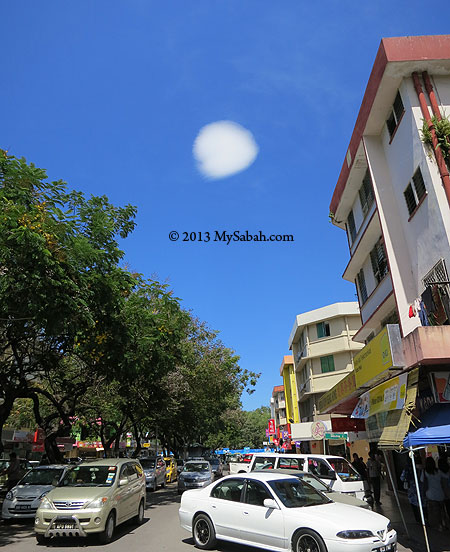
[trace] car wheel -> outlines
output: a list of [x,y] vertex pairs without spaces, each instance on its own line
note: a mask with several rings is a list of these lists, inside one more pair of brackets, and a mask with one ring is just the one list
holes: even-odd
[[302,529],[296,533],[293,539],[293,552],[327,552],[325,545],[321,537],[315,532],[311,530],[307,529]]
[[111,542],[115,528],[115,516],[114,512],[110,512],[106,522],[104,531],[99,534],[99,539],[102,545],[103,544],[107,544]]
[[36,536],[36,540],[38,544],[43,545],[47,544],[48,540],[49,539],[44,536],[46,535],[36,533],[35,536]]
[[203,514],[199,514],[194,520],[192,532],[196,547],[204,550],[210,549],[214,547],[217,541],[215,535],[215,530],[213,525],[209,517]]
[[137,525],[142,525],[144,521],[144,512],[145,508],[144,501],[142,498],[139,504],[138,511],[138,512],[134,519]]

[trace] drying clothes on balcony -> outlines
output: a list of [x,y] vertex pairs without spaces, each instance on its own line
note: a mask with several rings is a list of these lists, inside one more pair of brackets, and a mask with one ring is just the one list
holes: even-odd
[[420,304],[420,309],[418,312],[419,316],[422,326],[430,326],[430,322],[429,321],[424,303],[423,304],[423,300]]

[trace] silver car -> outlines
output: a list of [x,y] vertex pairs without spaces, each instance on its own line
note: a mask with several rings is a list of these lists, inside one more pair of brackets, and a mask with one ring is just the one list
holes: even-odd
[[33,468],[20,480],[18,484],[7,493],[2,508],[2,518],[6,520],[30,518],[34,518],[37,509],[43,497],[59,483],[68,469],[67,465],[48,465]]
[[143,457],[139,459],[140,462],[144,471],[146,482],[146,489],[150,491],[156,491],[158,486],[166,487],[166,465],[164,459],[159,456],[157,457]]
[[205,487],[214,481],[214,474],[210,464],[208,461],[200,460],[198,461],[187,461],[178,477],[178,494],[181,494],[184,490]]

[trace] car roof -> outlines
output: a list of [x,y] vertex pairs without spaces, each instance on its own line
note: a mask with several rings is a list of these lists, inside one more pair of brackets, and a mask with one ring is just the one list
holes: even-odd
[[51,465],[47,465],[35,466],[31,469],[33,471],[40,470],[44,470],[61,469],[67,468],[71,467],[67,464],[49,464]]
[[83,462],[80,466],[93,466],[91,465],[100,466],[118,466],[130,462],[138,462],[138,459],[122,458],[104,458],[100,459],[91,460]]
[[258,480],[263,481],[277,480],[288,479],[293,479],[292,475],[280,473],[272,473],[272,470],[265,471],[266,470],[254,471],[246,473],[240,473],[227,476],[220,480],[236,478],[243,479],[249,479],[249,478]]
[[338,455],[329,455],[310,453],[305,454],[287,453],[278,453],[268,452],[266,453],[254,453],[254,456],[261,457],[276,457],[284,458],[282,457],[291,458],[300,458],[311,457],[323,459],[336,458],[344,458]]

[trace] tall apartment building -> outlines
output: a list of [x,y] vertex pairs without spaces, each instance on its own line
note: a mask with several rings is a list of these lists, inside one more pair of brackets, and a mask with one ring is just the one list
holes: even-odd
[[[370,388],[366,423],[370,441],[380,441],[382,446],[399,446],[406,432],[414,405],[418,416],[433,403],[450,403],[450,395],[445,399],[444,387],[450,376],[450,195],[449,160],[436,145],[443,136],[436,135],[435,122],[450,115],[450,35],[383,39],[376,57],[330,207],[334,224],[346,231],[351,256],[342,276],[357,286],[362,326],[353,338],[366,345],[355,359],[355,373],[348,376],[345,389],[333,388],[321,401],[323,411],[351,414],[362,392]],[[427,145],[424,135],[431,138],[431,145]]]
[[352,340],[361,325],[360,316],[357,302],[340,302],[297,315],[289,340],[289,347],[292,351],[295,371],[300,422],[291,425],[292,439],[302,441],[316,441],[311,431],[312,423],[318,421],[326,422],[324,429],[331,431],[330,416],[321,414],[317,405],[320,397],[353,370],[352,357],[364,346]]

